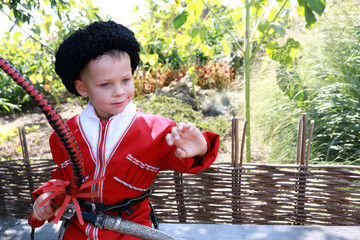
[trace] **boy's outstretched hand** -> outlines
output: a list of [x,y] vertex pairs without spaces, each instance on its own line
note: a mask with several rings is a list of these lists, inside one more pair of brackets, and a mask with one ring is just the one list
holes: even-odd
[[200,157],[204,156],[207,151],[207,143],[203,135],[195,125],[191,123],[186,123],[180,122],[177,126],[172,128],[171,133],[166,134],[166,140],[168,145],[177,147],[175,154],[176,157],[186,158],[189,157]]

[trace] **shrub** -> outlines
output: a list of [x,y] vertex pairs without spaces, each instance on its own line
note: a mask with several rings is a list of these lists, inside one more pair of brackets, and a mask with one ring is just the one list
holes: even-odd
[[231,85],[231,83],[233,83],[235,79],[235,70],[223,62],[219,63],[210,63],[204,67],[198,66],[195,67],[195,71],[197,75],[197,85],[204,89],[225,89]]
[[160,65],[155,71],[151,69],[146,71],[136,71],[134,75],[135,96],[145,95],[146,94],[155,92],[156,89],[161,88],[169,85],[173,81],[178,81],[184,76],[186,71],[185,67],[181,66],[178,70],[173,70],[169,68],[165,68]]
[[[178,81],[185,76],[189,69],[188,67],[180,66],[178,70],[174,70],[160,65],[154,70],[151,69],[146,71],[136,71],[134,75],[135,95],[138,96],[146,94],[155,92],[156,89],[161,88],[168,85],[174,81]],[[196,79],[196,85],[200,86],[203,89],[225,89],[235,82],[235,70],[225,63],[210,63],[203,67],[199,65],[193,68],[193,75]]]

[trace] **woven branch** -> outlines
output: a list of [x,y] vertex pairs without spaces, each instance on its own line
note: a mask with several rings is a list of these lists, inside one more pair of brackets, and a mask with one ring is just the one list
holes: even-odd
[[[182,174],[169,170],[160,172],[152,186],[153,194],[150,199],[161,222],[168,223],[215,223],[238,224],[287,224],[316,225],[358,225],[360,221],[360,166],[308,165],[302,166],[296,165],[244,164],[240,167],[233,167],[226,164],[214,163],[211,167],[198,174]],[[27,171],[22,159],[0,162],[0,216],[26,218],[31,211],[32,200],[29,194],[29,173],[34,187],[39,187],[50,178],[50,171],[56,167],[51,159],[30,159],[31,171]]]

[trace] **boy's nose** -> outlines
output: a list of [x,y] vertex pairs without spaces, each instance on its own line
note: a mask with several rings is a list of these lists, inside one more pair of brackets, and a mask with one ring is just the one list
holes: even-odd
[[125,93],[124,89],[120,86],[116,86],[114,90],[114,95],[117,96],[121,96],[125,94]]

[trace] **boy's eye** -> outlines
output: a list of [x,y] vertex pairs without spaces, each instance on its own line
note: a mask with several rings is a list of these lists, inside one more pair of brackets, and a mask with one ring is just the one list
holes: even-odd
[[109,83],[104,83],[99,86],[104,87],[110,86],[109,85]]
[[127,78],[122,81],[124,82],[128,82],[132,80],[129,78]]

